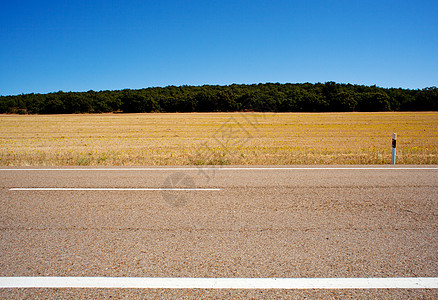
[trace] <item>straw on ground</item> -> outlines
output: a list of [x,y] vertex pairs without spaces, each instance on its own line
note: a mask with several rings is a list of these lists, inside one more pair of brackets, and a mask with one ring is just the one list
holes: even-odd
[[194,165],[229,164],[278,165],[299,164],[390,164],[392,132],[398,133],[397,164],[438,164],[438,112],[413,113],[390,112],[386,113],[280,113],[228,113],[118,114],[50,115],[0,115],[0,165],[7,166],[118,165]]

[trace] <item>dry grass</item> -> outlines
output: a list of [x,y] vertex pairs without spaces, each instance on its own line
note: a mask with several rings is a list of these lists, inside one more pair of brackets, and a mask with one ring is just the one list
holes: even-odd
[[287,113],[283,114],[227,113],[151,114],[52,115],[0,115],[0,165],[7,166],[111,165],[176,165],[199,164],[254,164],[258,165],[275,164],[387,164],[390,160],[392,131],[398,133],[397,164],[438,164],[438,112],[422,113],[337,113],[309,114]]

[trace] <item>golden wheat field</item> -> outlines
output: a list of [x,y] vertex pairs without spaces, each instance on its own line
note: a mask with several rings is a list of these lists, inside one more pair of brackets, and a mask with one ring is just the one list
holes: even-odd
[[15,166],[134,165],[195,165],[240,164],[263,165],[318,164],[386,164],[390,163],[392,133],[397,132],[397,164],[438,164],[438,113],[389,112],[385,113],[201,113],[147,114],[94,114],[72,115],[0,115],[0,166]]

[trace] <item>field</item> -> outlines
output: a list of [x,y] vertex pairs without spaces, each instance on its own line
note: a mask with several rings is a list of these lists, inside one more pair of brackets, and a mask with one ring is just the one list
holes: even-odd
[[0,165],[9,166],[143,165],[243,165],[336,164],[388,164],[390,160],[392,132],[397,132],[397,164],[438,164],[438,112],[408,113],[391,112],[387,113],[320,113],[314,114],[292,113],[209,113],[145,114],[93,114],[57,115],[0,115]]

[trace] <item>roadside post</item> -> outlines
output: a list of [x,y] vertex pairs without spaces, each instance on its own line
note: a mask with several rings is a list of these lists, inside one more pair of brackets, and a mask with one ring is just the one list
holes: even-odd
[[392,150],[391,161],[391,165],[395,165],[396,150],[396,146],[397,134],[395,133],[393,133],[392,140]]

